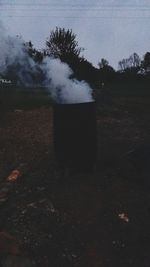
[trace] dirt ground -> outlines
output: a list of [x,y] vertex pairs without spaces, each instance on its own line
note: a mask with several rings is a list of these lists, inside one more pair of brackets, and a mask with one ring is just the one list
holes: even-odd
[[[108,267],[112,266],[119,267],[150,267],[150,183],[149,179],[150,167],[150,111],[150,98],[125,98],[115,97],[110,105],[97,105],[98,157],[94,171],[88,172],[63,172],[58,167],[54,157],[53,138],[53,109],[45,107],[29,110],[14,110],[1,114],[0,121],[0,240],[0,267],[27,267],[34,266],[45,267],[49,266],[56,267]],[[7,181],[14,169],[18,171],[14,181]]]

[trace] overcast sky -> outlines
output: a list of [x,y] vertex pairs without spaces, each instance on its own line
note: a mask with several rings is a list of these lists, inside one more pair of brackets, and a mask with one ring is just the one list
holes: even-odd
[[36,48],[45,48],[45,42],[51,30],[55,29],[56,26],[72,29],[77,36],[79,46],[85,48],[84,54],[85,58],[91,62],[96,66],[102,57],[107,59],[111,65],[117,69],[118,65],[118,61],[129,56],[134,52],[138,53],[141,57],[148,51],[150,51],[150,0],[85,0],[32,0],[0,0],[0,19],[11,35],[21,35],[25,41],[31,40]]

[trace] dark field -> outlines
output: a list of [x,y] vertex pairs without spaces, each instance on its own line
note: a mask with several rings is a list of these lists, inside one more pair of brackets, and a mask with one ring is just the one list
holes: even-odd
[[[41,106],[25,109],[21,107],[1,110],[0,125],[0,179],[1,183],[0,196],[0,266],[7,267],[26,267],[33,266],[46,267],[50,266],[55,267],[129,267],[150,267],[150,176],[150,97],[113,97],[111,105],[103,105],[97,104],[98,157],[94,171],[85,173],[65,172],[59,169],[55,161],[53,147],[53,137],[52,106]],[[6,179],[14,169],[19,171],[20,175],[15,183],[9,184]]]

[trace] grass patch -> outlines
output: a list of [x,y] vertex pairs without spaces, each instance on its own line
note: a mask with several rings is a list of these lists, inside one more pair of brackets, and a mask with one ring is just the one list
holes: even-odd
[[27,91],[23,90],[17,90],[19,89],[13,90],[8,89],[6,90],[1,90],[0,93],[0,109],[3,110],[22,109],[30,109],[39,107],[44,106],[48,106],[52,104],[52,100],[49,94],[44,89],[31,91],[28,89]]

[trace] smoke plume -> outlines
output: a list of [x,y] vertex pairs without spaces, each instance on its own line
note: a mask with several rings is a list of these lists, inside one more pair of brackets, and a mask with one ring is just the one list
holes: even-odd
[[74,103],[87,102],[92,101],[91,93],[91,89],[88,84],[84,81],[79,82],[78,80],[74,79],[70,79],[70,77],[73,73],[72,71],[67,64],[63,63],[58,59],[51,59],[47,58],[44,60],[44,64],[46,79],[46,83],[50,85],[50,91],[53,98],[57,100],[57,102],[70,103]]
[[[79,81],[75,79],[71,79],[73,72],[67,64],[63,63],[58,59],[54,59],[49,57],[45,57],[42,63],[38,63],[33,60],[29,55],[28,50],[24,42],[21,37],[16,37],[10,36],[0,21],[0,75],[3,76],[7,75],[10,80],[11,76],[15,77],[16,83],[25,86],[36,86],[40,85],[45,86],[48,90],[50,94],[56,102],[61,103],[77,103],[88,102],[93,101],[92,96],[92,90],[88,84],[84,81]],[[41,79],[37,79],[37,77],[42,77]]]

